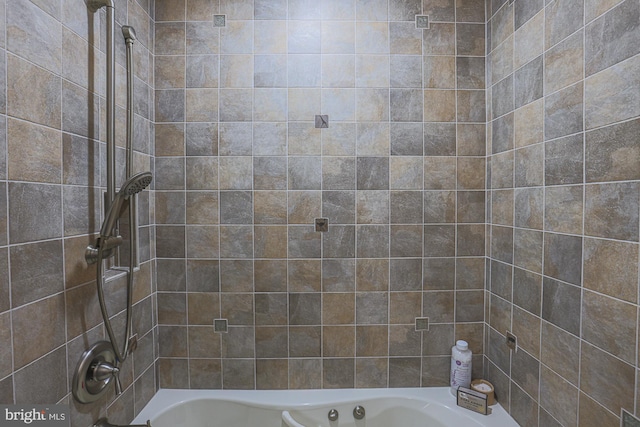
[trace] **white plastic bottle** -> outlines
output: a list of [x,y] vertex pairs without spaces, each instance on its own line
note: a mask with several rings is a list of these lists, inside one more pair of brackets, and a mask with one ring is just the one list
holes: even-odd
[[469,350],[467,341],[462,340],[458,340],[452,348],[450,380],[450,390],[452,395],[456,396],[458,387],[463,386],[461,387],[469,388],[470,386],[472,370],[472,352]]

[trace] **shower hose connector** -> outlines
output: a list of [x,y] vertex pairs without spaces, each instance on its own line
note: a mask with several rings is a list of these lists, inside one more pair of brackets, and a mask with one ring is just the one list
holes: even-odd
[[99,260],[99,248],[102,247],[102,255],[103,259],[110,258],[113,254],[112,249],[116,248],[122,244],[123,240],[121,236],[117,235],[118,236],[102,236],[97,239],[95,245],[90,245],[86,248],[85,253],[85,259],[88,265],[96,264]]

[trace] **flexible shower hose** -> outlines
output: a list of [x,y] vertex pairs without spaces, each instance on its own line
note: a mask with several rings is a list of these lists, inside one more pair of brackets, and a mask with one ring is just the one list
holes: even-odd
[[[121,351],[114,333],[109,316],[104,295],[103,252],[103,247],[101,244],[98,248],[97,277],[97,288],[98,298],[105,327],[116,357],[115,366],[119,371],[122,364],[126,359],[129,353],[129,342],[131,337],[132,327],[132,312],[133,270],[134,256],[133,240],[129,237],[129,243],[130,249],[129,253],[130,263],[129,271],[127,271],[127,296],[125,336],[124,345]],[[116,393],[119,394],[122,392],[117,370],[115,375],[116,383]],[[130,229],[130,237],[132,234]],[[132,227],[130,222],[130,228]]]

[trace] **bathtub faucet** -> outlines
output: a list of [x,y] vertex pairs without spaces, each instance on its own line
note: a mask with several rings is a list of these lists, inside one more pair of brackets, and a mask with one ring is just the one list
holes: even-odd
[[101,418],[92,426],[95,427],[151,427],[151,424],[149,419],[146,424],[130,425],[118,425],[109,423],[107,418]]

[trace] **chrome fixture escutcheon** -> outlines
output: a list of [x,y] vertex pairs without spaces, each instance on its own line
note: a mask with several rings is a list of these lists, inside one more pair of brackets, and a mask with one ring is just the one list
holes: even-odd
[[112,381],[116,381],[116,388],[119,387],[117,375],[120,369],[116,366],[116,357],[111,343],[107,341],[99,341],[84,352],[76,368],[73,379],[72,388],[72,392],[75,399],[81,403],[90,403],[99,400],[106,392]]

